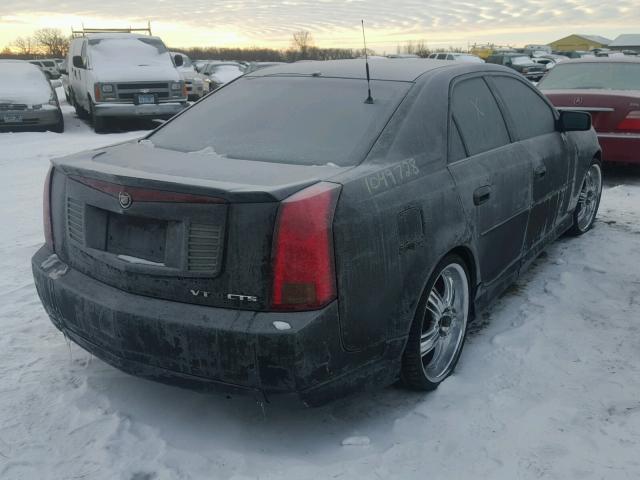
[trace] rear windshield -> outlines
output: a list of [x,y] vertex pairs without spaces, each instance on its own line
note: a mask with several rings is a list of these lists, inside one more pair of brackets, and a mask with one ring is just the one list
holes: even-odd
[[640,90],[640,64],[604,62],[595,62],[593,63],[565,63],[558,65],[548,73],[539,85],[540,89],[546,90],[563,89],[599,89],[622,90]]
[[361,161],[410,87],[411,83],[372,81],[371,86],[375,104],[364,104],[367,95],[366,81],[330,78],[273,76],[275,77],[244,77],[211,95],[160,129],[149,138],[156,147],[186,152],[206,152],[231,158],[303,165],[317,165],[334,164],[342,166],[354,165]]

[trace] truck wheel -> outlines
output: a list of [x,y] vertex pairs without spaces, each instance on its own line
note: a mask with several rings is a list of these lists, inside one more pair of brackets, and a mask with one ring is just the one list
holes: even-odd
[[440,383],[452,373],[459,359],[465,340],[470,309],[471,291],[468,271],[465,262],[457,255],[452,254],[446,256],[437,266],[427,285],[419,303],[402,359],[401,380],[403,385],[414,390],[428,391],[436,389]]
[[96,115],[95,105],[91,99],[89,100],[90,108],[90,114],[91,122],[93,126],[95,133],[105,133],[106,129],[106,119],[102,117]]
[[49,130],[55,133],[63,133],[64,131],[64,120],[62,114],[60,114],[58,123]]
[[71,104],[74,108],[76,114],[78,118],[85,120],[88,118],[87,112],[86,111],[82,106],[77,103],[73,90],[70,90],[70,100]]

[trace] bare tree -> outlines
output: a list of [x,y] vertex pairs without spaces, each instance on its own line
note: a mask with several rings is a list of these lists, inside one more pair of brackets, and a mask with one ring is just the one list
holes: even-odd
[[300,58],[304,59],[307,58],[309,50],[314,47],[314,41],[312,36],[310,32],[305,30],[301,30],[293,33],[292,44],[293,49],[300,51]]
[[29,56],[35,54],[37,50],[37,43],[33,37],[17,37],[11,46],[18,50],[19,55]]
[[60,29],[47,28],[34,31],[34,38],[44,54],[50,57],[60,58],[65,56],[69,47],[69,38],[64,36]]

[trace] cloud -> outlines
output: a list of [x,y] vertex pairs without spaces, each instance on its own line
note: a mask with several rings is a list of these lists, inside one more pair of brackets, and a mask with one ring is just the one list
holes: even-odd
[[88,24],[95,22],[120,26],[152,21],[158,33],[169,35],[173,45],[191,45],[189,39],[208,45],[226,40],[248,44],[287,46],[293,31],[303,29],[311,31],[318,44],[350,47],[359,46],[359,21],[364,17],[373,48],[390,46],[410,39],[425,40],[430,44],[463,43],[470,41],[529,39],[551,40],[566,34],[578,32],[600,34],[622,30],[632,31],[640,25],[640,9],[637,5],[638,0],[620,0],[614,5],[594,0],[490,0],[480,2],[465,1],[377,0],[230,0],[177,2],[170,0],[142,0],[135,2],[128,0],[65,0],[60,3],[47,0],[3,0],[0,4],[0,26],[13,25],[15,32],[17,25],[51,23],[57,19],[56,24],[72,21]]

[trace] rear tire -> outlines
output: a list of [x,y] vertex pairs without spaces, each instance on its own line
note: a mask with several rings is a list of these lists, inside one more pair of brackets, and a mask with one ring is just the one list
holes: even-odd
[[71,104],[74,108],[77,116],[81,119],[85,120],[89,118],[89,117],[86,111],[82,106],[78,104],[76,100],[75,94],[72,89],[71,91],[70,89],[70,100]]
[[578,203],[573,213],[573,224],[567,233],[574,236],[582,235],[592,228],[596,218],[601,198],[602,188],[602,170],[600,161],[595,157],[586,173],[581,186]]
[[457,255],[450,253],[437,266],[427,284],[425,290],[419,303],[402,360],[401,383],[412,390],[427,391],[433,390],[454,371],[464,345],[470,312],[471,292],[469,272],[463,259]]
[[57,124],[49,130],[55,133],[60,133],[60,134],[64,132],[64,120],[62,114],[60,114],[59,120]]

